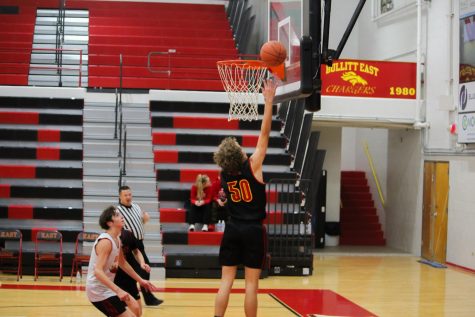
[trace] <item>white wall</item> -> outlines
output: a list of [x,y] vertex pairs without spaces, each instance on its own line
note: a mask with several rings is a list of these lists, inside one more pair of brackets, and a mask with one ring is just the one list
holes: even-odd
[[356,161],[355,157],[356,149],[356,136],[357,128],[342,128],[342,140],[341,145],[342,143],[341,153],[342,151],[341,158],[341,170],[350,170],[348,171],[356,170]]
[[473,192],[475,184],[475,157],[459,157],[450,159],[449,182],[450,188],[449,201],[448,224],[447,261],[468,268],[475,269],[475,196]]
[[416,130],[389,130],[388,140],[387,194],[386,205],[385,211],[386,225],[385,236],[387,245],[416,255],[420,255],[421,243],[422,207],[422,186],[423,172],[422,168],[423,164],[420,146],[420,131]]
[[[336,49],[355,9],[359,1],[355,0],[333,0],[332,3],[331,12],[329,44],[329,49]],[[361,45],[361,43],[358,36],[360,23],[358,22],[355,26],[341,54],[340,58],[358,58],[358,50]]]
[[323,167],[327,172],[327,192],[326,201],[327,205],[326,221],[339,221],[340,215],[340,193],[341,153],[341,128],[337,127],[319,127],[314,124],[312,130],[320,132],[318,147],[321,150],[327,150]]
[[372,15],[372,1],[367,1],[359,19],[359,31],[358,35],[359,47],[359,59],[376,60],[409,61],[415,62],[416,58],[416,37],[417,21],[414,6],[408,8],[407,10],[397,11],[389,13],[383,18],[374,19]]

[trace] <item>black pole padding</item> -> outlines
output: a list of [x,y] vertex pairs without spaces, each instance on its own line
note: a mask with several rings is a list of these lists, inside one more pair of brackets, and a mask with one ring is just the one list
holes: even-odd
[[305,110],[306,110],[310,112],[315,112],[320,110],[321,108],[321,96],[320,92],[315,91],[313,94],[305,98]]
[[303,36],[300,41],[300,57],[301,65],[300,69],[301,77],[301,86],[300,90],[302,94],[310,94],[314,90],[313,79],[314,75],[313,60],[312,62],[313,56],[313,42],[311,37],[307,36]]
[[330,20],[331,12],[331,0],[325,0],[324,3],[324,12],[323,31],[322,52],[322,56],[325,63],[328,59],[328,54],[329,54],[328,50],[329,38]]

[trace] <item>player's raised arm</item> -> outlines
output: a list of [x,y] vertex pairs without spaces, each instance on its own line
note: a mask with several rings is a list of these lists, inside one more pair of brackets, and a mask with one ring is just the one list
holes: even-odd
[[264,97],[265,103],[264,113],[260,133],[255,151],[251,157],[251,163],[253,171],[258,178],[262,171],[262,165],[265,158],[268,145],[271,128],[272,118],[272,112],[273,102],[277,85],[273,80],[266,80],[264,83],[264,87],[262,93]]

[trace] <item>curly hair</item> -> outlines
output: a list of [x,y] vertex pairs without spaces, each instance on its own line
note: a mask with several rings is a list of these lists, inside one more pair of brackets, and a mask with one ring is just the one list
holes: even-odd
[[232,174],[237,173],[240,171],[244,161],[245,161],[245,157],[240,145],[234,137],[228,137],[223,139],[213,157],[215,163],[220,166],[224,173]]

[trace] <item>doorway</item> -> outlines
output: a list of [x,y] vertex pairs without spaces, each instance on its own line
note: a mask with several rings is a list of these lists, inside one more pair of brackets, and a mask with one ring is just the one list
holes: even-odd
[[422,257],[428,260],[440,263],[445,263],[446,258],[447,236],[448,212],[449,176],[449,162],[424,161],[424,168],[423,208],[422,231]]

